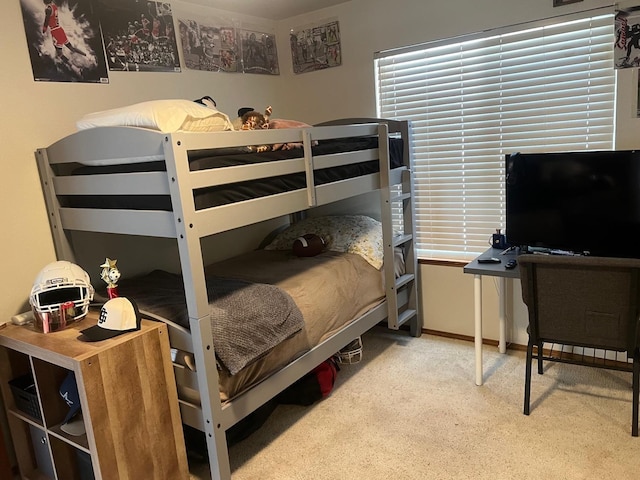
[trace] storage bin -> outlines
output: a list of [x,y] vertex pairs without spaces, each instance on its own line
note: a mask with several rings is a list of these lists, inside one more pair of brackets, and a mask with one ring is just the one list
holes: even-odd
[[15,401],[16,408],[25,413],[41,421],[42,419],[35,383],[32,374],[27,374],[8,381]]
[[91,460],[91,456],[87,453],[80,450],[76,450],[76,454],[78,463],[78,467],[80,478],[82,480],[94,480],[95,478],[94,474]]

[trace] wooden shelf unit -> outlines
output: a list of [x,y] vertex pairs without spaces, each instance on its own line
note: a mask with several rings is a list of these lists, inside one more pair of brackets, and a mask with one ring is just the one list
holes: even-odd
[[[189,475],[175,382],[170,355],[169,339],[166,324],[144,320],[140,331],[131,332],[100,342],[79,341],[80,331],[96,324],[98,312],[91,311],[86,318],[62,331],[44,334],[28,326],[9,325],[0,331],[0,384],[20,473],[23,479],[84,480],[88,477],[85,459],[90,459],[94,479],[137,480],[143,478],[189,479]],[[69,409],[58,389],[70,370],[75,374],[86,433],[80,436],[72,436],[62,431],[61,425]],[[41,419],[32,416],[19,409],[8,381],[32,373],[35,383]],[[34,449],[34,440],[43,444]]]

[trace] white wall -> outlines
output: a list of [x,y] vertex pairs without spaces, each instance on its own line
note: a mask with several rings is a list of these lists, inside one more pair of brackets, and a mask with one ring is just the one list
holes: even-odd
[[[275,23],[255,18],[232,17],[237,20],[276,28],[281,76],[210,73],[185,70],[181,73],[136,73],[110,72],[110,85],[34,82],[29,61],[19,0],[4,4],[4,22],[0,34],[0,64],[0,103],[4,111],[0,119],[1,161],[6,171],[4,188],[0,189],[3,257],[2,262],[0,317],[4,319],[27,308],[27,298],[33,279],[42,266],[55,259],[33,152],[74,131],[76,120],[85,113],[151,99],[166,98],[195,98],[205,95],[213,96],[222,110],[232,115],[241,106],[274,105],[275,115],[313,123],[338,117],[375,115],[373,56],[375,51],[503,26],[606,5],[606,0],[589,0],[554,9],[551,0],[503,0],[428,2],[421,0],[356,0],[311,14]],[[292,74],[288,37],[289,30],[331,17],[340,21],[344,65],[339,67],[300,75]],[[460,268],[445,272],[446,267],[423,266],[425,292],[438,285],[442,295],[426,295],[425,307],[426,323],[429,328],[448,329],[457,333],[473,334],[471,305],[458,308],[453,319],[449,308],[461,299],[472,298],[471,279],[463,276]],[[620,114],[617,131],[619,148],[638,147],[640,121],[632,116],[635,106],[634,71],[620,72],[618,99]],[[172,2],[175,17],[194,12],[199,16],[222,15],[217,11],[176,1]],[[491,338],[495,330],[488,321],[487,328]]]
[[[327,9],[323,12],[292,18],[280,23],[278,32],[281,40],[291,28],[306,24],[316,18],[338,18],[340,25],[343,53],[343,65],[337,68],[299,75],[292,74],[291,59],[281,54],[281,64],[287,95],[280,96],[287,110],[298,116],[305,116],[313,122],[333,117],[364,116],[376,116],[373,64],[374,52],[383,50],[502,27],[612,5],[608,0],[590,0],[554,8],[551,0],[485,0],[481,1],[455,0],[440,2],[417,0],[353,0],[348,3]],[[462,273],[462,267],[421,265],[422,299],[425,328],[470,336],[474,334],[473,311],[473,277]],[[640,119],[635,117],[637,89],[637,70],[628,69],[618,72],[616,147],[620,149],[640,148]],[[507,295],[510,342],[526,345],[526,308],[522,302],[519,281],[513,281],[508,289]],[[498,336],[498,299],[494,279],[484,278],[483,285],[484,337],[496,340]]]

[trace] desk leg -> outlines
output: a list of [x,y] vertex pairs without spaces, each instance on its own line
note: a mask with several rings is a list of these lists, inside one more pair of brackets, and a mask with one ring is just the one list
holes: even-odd
[[483,370],[482,347],[482,276],[476,274],[474,277],[474,310],[475,330],[474,334],[475,350],[476,379],[475,383],[479,386],[483,384]]
[[499,280],[499,352],[504,354],[506,351],[506,285],[506,280],[504,277],[500,277]]

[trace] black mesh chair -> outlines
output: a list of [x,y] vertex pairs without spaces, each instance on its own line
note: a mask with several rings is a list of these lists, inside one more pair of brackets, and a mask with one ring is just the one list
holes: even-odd
[[[640,260],[601,257],[542,255],[525,254],[518,257],[523,299],[528,308],[529,316],[527,355],[524,401],[524,415],[530,414],[531,371],[533,358],[538,359],[538,373],[543,374],[543,360],[571,363],[632,372],[633,403],[632,408],[632,436],[638,436],[638,413],[640,362],[639,340],[640,274]],[[545,355],[544,344],[576,346],[608,351],[626,352],[628,358],[633,358],[633,363],[607,360],[600,355],[589,357],[564,353],[554,353],[548,349]]]

